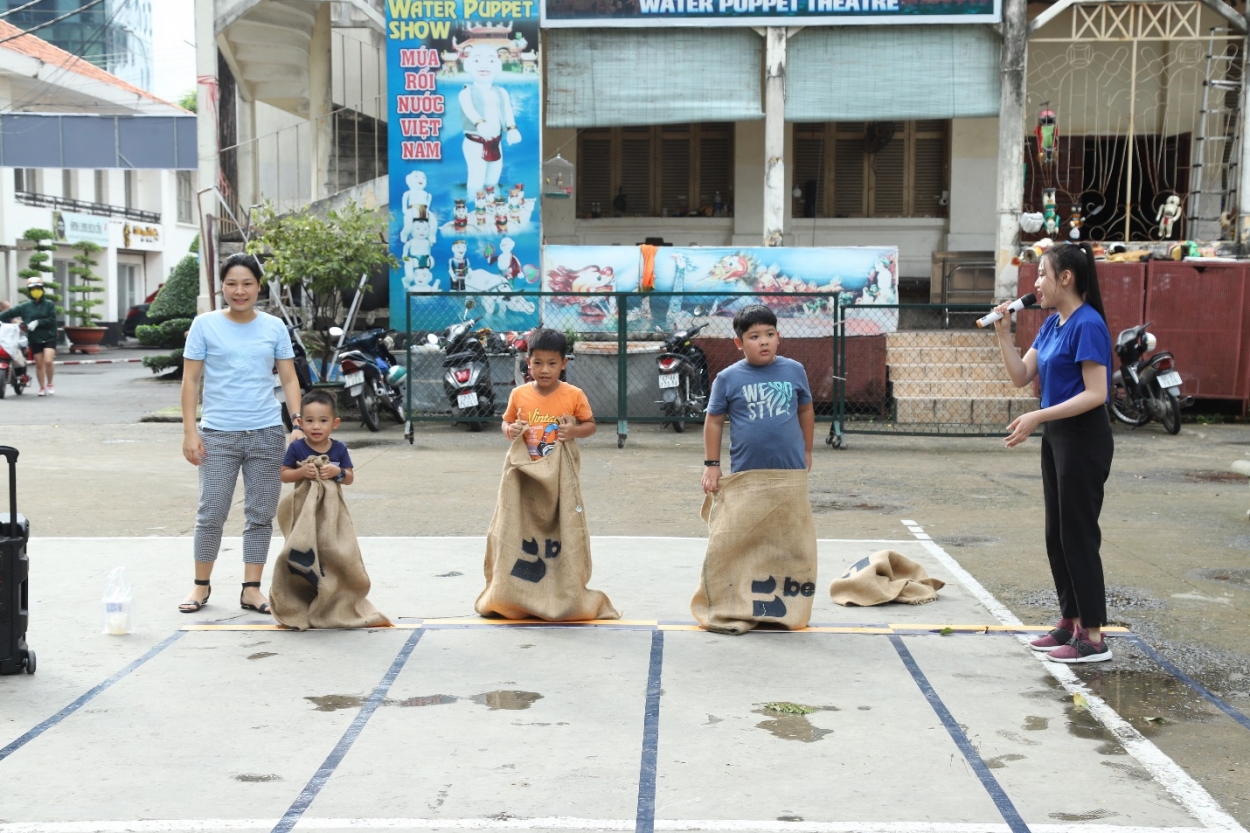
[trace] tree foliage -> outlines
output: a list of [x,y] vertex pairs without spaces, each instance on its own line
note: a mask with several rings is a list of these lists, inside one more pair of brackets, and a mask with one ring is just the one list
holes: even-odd
[[253,236],[248,245],[248,252],[266,257],[265,269],[268,276],[288,286],[301,286],[311,308],[314,328],[323,329],[342,322],[344,311],[342,300],[344,292],[355,288],[363,274],[373,274],[385,267],[394,268],[399,264],[388,250],[385,233],[388,218],[383,211],[365,208],[353,201],[338,209],[316,214],[308,209],[281,215],[268,203],[253,213]]
[[[59,300],[56,281],[49,277],[55,270],[49,263],[54,246],[51,242],[55,236],[52,231],[33,227],[24,232],[21,239],[35,242],[35,248],[30,257],[28,267],[19,271],[18,275],[23,279],[23,286],[19,288],[21,293],[29,297],[24,284],[25,279],[36,277],[43,278],[46,298],[55,302]],[[58,312],[65,311],[58,306]]]
[[195,88],[187,91],[179,97],[176,103],[184,109],[194,113],[198,111],[198,96]]
[[92,267],[99,263],[92,256],[102,251],[101,247],[91,241],[80,241],[73,246],[78,252],[67,271],[78,280],[68,287],[68,291],[75,296],[69,303],[69,313],[79,327],[97,327],[102,317],[95,308],[103,304],[104,300],[96,296],[105,291],[102,278],[94,273]]
[[199,290],[199,265],[197,257],[188,254],[174,268],[147,311],[148,323],[155,324],[172,319],[192,318],[196,315]]

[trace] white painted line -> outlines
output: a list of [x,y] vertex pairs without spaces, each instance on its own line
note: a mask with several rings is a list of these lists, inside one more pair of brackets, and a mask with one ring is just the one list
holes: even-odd
[[[347,819],[305,818],[296,825],[295,830],[522,830],[631,831],[636,829],[635,820],[547,817],[532,818],[407,819],[403,818]],[[871,822],[781,822],[773,820],[657,820],[654,826],[656,831],[707,831],[711,833],[758,833],[762,831],[782,833],[1009,833],[1008,825],[1001,823]],[[220,831],[272,830],[278,819],[162,820],[45,822],[20,822],[0,823],[0,833],[216,833]],[[1090,824],[1031,824],[1031,833],[1211,833],[1205,828],[1160,828]]]
[[[33,536],[32,540],[55,542],[104,541],[150,541],[155,540],[188,541],[194,540],[192,535],[147,535],[145,536]],[[359,541],[461,541],[484,542],[486,536],[358,536]],[[888,539],[820,538],[817,543],[854,544],[915,545],[916,541],[909,539]],[[590,540],[633,540],[690,541],[706,542],[706,538],[671,536],[603,536],[593,535]],[[275,535],[272,540],[279,545],[283,538]]]
[[[1141,734],[1087,687],[1069,666],[1046,660],[1045,656],[1030,652],[1048,673],[1058,681],[1069,694],[1081,694],[1087,702],[1089,711],[1150,774],[1193,818],[1208,829],[1233,833],[1246,833],[1245,829],[1197,782],[1181,767]],[[928,552],[940,561],[975,598],[985,606],[1002,624],[1016,626],[1024,624],[934,541],[921,541]],[[1018,635],[1019,642],[1027,645],[1030,635]],[[1040,830],[1040,826],[1030,825],[1031,830]],[[1082,826],[1087,831],[1091,826]]]

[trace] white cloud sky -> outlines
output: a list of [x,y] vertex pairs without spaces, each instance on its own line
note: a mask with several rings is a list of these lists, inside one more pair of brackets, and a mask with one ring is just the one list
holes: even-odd
[[194,0],[152,0],[153,56],[153,95],[174,102],[185,93],[195,88],[196,78],[194,15]]

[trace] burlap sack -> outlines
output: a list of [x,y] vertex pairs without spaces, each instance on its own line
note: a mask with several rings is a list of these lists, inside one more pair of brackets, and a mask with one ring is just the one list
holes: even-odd
[[842,605],[869,606],[892,602],[908,604],[923,604],[937,599],[937,593],[944,585],[943,581],[929,577],[921,565],[895,551],[882,549],[851,565],[842,576],[831,583],[830,594],[835,602]]
[[557,443],[549,456],[536,460],[530,458],[523,434],[512,443],[505,459],[495,512],[488,531],[484,567],[486,586],[474,605],[479,615],[496,615],[511,619],[536,618],[551,621],[566,621],[621,618],[604,593],[586,588],[592,571],[589,539],[579,484],[580,457],[575,441]]
[[808,626],[814,596],[817,567],[817,543],[808,492],[808,473],[802,470],[753,470],[722,477],[718,495],[706,495],[700,515],[709,527],[709,539],[699,586],[691,602],[691,611],[701,627],[713,631],[739,635],[765,622],[792,630]]
[[[281,498],[276,519],[286,539],[275,566],[270,585],[270,602],[273,616],[281,624],[295,629],[389,627],[393,624],[366,599],[371,583],[364,566],[352,520],[343,499],[340,484],[325,480],[307,480],[297,483],[294,491]],[[325,456],[311,458],[320,466],[329,462]]]

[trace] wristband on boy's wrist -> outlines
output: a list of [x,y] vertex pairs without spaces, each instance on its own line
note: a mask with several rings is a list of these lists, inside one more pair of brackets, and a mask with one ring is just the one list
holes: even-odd
[[720,467],[721,464],[719,460],[704,460],[704,467]]

